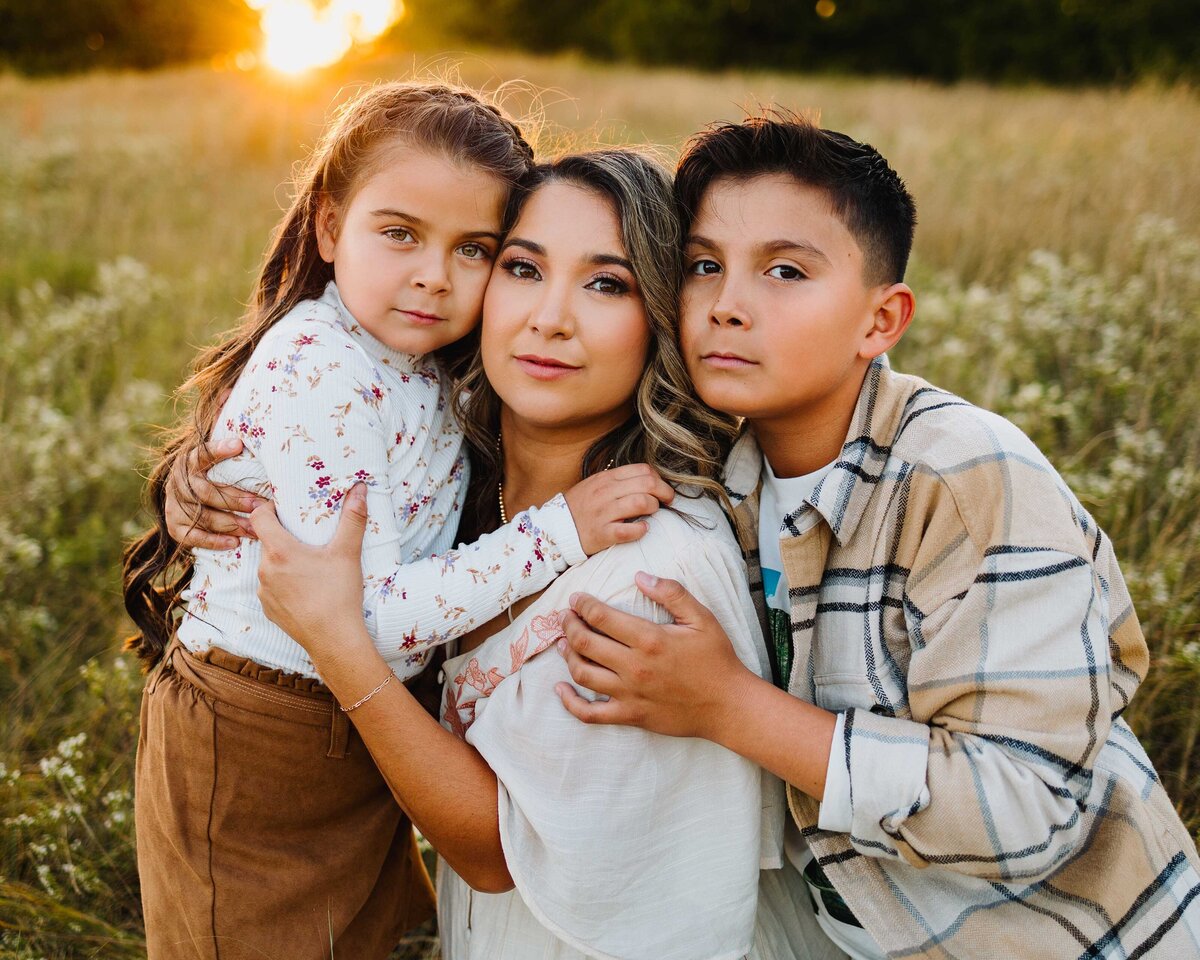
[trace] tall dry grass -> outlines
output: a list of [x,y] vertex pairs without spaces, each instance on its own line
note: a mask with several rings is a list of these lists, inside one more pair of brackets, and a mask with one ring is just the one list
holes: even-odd
[[[0,488],[0,703],[0,957],[131,957],[142,956],[129,793],[139,679],[132,663],[114,653],[124,632],[116,571],[121,538],[137,526],[138,462],[156,424],[172,418],[168,397],[198,346],[235,320],[283,197],[290,165],[317,137],[330,106],[356,85],[431,64],[397,56],[349,66],[302,84],[198,69],[33,82],[0,75]],[[825,123],[876,143],[908,180],[922,210],[913,280],[919,295],[918,321],[895,362],[1012,417],[1047,451],[1116,542],[1151,644],[1155,665],[1129,713],[1193,832],[1200,829],[1200,511],[1200,391],[1194,374],[1200,348],[1200,98],[1189,89],[1070,92],[734,73],[715,76],[491,55],[464,60],[462,79],[475,84],[522,78],[538,89],[546,142],[648,141],[670,158],[688,132],[760,101],[820,110]],[[532,95],[516,91],[514,107],[529,109]]]

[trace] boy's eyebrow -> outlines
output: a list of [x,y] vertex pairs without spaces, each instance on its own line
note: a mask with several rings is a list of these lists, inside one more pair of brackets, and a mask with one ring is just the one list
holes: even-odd
[[[820,248],[808,241],[782,238],[761,244],[758,248],[762,253],[773,254],[785,252],[798,252],[810,258],[829,264],[829,258]],[[685,246],[696,246],[714,251],[720,249],[720,244],[710,238],[696,234],[691,234],[686,238]]]
[[[632,264],[628,259],[614,254],[595,253],[586,256],[586,262],[596,265],[613,265],[622,267],[633,273]],[[546,248],[540,244],[524,238],[511,236],[504,242],[504,249],[515,246],[525,249],[538,256],[546,256]]]
[[794,251],[800,252],[801,254],[820,261],[828,265],[830,261],[827,255],[819,248],[810,242],[802,240],[777,239],[761,245],[761,249],[767,253],[778,253]]

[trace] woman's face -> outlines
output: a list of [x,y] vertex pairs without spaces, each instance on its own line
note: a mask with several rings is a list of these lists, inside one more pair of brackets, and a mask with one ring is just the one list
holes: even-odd
[[527,425],[600,435],[624,422],[634,410],[634,392],[645,368],[651,334],[633,271],[622,243],[617,216],[611,202],[600,194],[569,183],[544,184],[529,199],[503,246],[485,294],[481,346],[484,369],[493,388],[511,414]]

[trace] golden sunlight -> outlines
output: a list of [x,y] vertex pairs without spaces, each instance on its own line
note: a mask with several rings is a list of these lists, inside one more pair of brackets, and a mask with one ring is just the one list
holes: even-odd
[[401,0],[331,0],[318,6],[309,0],[245,0],[250,7],[261,12],[261,28],[263,35],[261,58],[267,65],[279,71],[294,75],[309,69],[330,65],[342,58],[354,45],[374,41],[398,20],[403,10]]

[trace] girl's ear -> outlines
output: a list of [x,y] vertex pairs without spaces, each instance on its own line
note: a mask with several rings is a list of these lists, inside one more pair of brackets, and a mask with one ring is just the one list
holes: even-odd
[[872,325],[860,345],[859,355],[866,359],[873,359],[891,349],[901,338],[907,329],[915,310],[915,300],[912,290],[905,283],[896,283],[881,289],[876,305]]
[[337,234],[336,212],[333,203],[325,195],[318,200],[318,206],[315,225],[319,255],[326,263],[333,263]]

